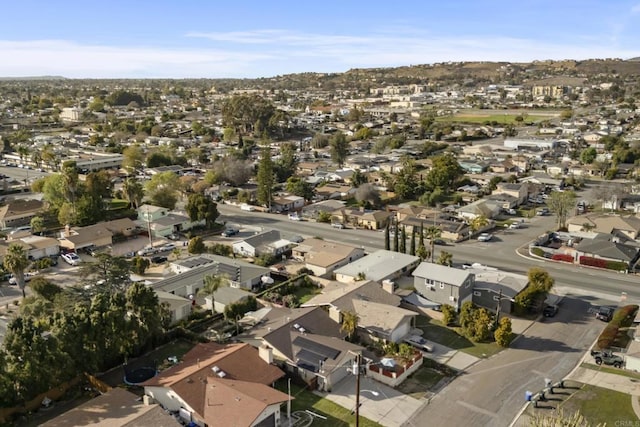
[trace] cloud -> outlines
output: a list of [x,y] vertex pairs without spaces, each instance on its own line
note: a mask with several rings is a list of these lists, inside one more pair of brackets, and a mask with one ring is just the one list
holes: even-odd
[[458,35],[443,37],[405,27],[401,29],[382,29],[375,33],[350,35],[310,33],[273,29],[227,32],[189,32],[179,42],[185,44],[186,48],[151,46],[106,46],[62,40],[0,41],[0,57],[12,60],[0,62],[0,76],[43,75],[61,75],[69,77],[113,77],[170,77],[175,78],[198,77],[264,77],[305,71],[338,72],[353,68],[384,67],[451,61],[500,61],[523,62],[539,59],[582,59],[604,57],[617,57],[624,58],[640,56],[640,48],[626,49],[613,45],[604,37],[582,37],[578,34],[569,42],[545,41],[511,37]]
[[631,7],[630,13],[635,14],[640,13],[640,3],[638,3]]

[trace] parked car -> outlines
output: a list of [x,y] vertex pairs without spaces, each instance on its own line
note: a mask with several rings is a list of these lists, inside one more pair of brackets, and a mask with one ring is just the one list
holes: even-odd
[[220,234],[224,237],[230,237],[239,233],[239,230],[234,228],[227,228]]
[[596,314],[596,318],[603,321],[607,322],[611,321],[611,320],[613,316],[614,310],[612,307],[606,306],[601,306]]
[[478,236],[477,240],[481,242],[487,242],[492,240],[493,239],[493,235],[489,233],[482,233]]
[[621,368],[624,363],[624,359],[621,356],[613,354],[612,350],[603,350],[601,351],[591,350],[591,356],[594,357],[595,362],[598,366],[603,364],[613,366],[617,368]]
[[155,256],[151,258],[151,262],[155,264],[160,264],[165,262],[169,259],[165,256]]
[[506,209],[506,213],[509,215],[517,215],[517,213],[516,209],[510,208],[511,209]]
[[168,234],[167,239],[171,240],[176,241],[180,239],[180,236],[178,234],[174,233],[173,233],[169,235]]
[[248,211],[254,211],[255,209],[255,207],[246,203],[241,205],[241,210]]
[[289,213],[288,216],[289,219],[295,221],[302,221],[302,217],[301,217],[296,213]]
[[509,229],[518,229],[522,228],[522,227],[521,223],[517,222],[514,222],[509,225]]
[[343,229],[346,228],[344,224],[340,223],[333,223],[331,224],[333,228]]
[[80,257],[74,252],[66,252],[68,253],[64,253],[61,255],[64,261],[68,263],[70,265],[75,266],[79,265],[82,261]]
[[404,338],[404,342],[405,342],[423,351],[429,352],[433,352],[433,344],[428,341],[420,336],[416,335],[410,335]]
[[170,243],[165,245],[164,245],[159,248],[159,252],[166,252],[173,251],[176,247],[176,245],[172,243]]
[[435,238],[433,242],[435,246],[436,245],[447,246],[447,242],[445,240],[438,238],[436,240]]
[[153,247],[148,247],[143,248],[136,253],[140,256],[149,256],[157,253],[158,251],[158,249]]
[[545,216],[549,214],[549,212],[548,208],[541,208],[537,210],[536,211],[536,215],[539,216]]
[[[29,272],[24,274],[24,279],[25,283],[29,283],[27,282],[32,281],[30,280],[38,274],[35,272]],[[16,279],[12,274],[8,281],[10,285],[16,285],[17,283]]]
[[558,306],[556,305],[546,305],[543,310],[543,313],[544,317],[553,317],[557,314],[558,310]]

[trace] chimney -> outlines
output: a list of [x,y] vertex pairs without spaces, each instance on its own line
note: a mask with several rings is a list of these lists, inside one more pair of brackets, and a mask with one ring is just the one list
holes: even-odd
[[273,363],[273,349],[267,345],[263,345],[259,347],[258,346],[259,356],[260,358],[266,362],[266,363],[271,364]]
[[147,395],[144,395],[143,398],[143,402],[145,406],[149,406],[154,404],[156,403],[155,399],[151,396]]
[[386,279],[382,281],[382,286],[383,290],[391,294],[394,294],[395,283],[391,280]]

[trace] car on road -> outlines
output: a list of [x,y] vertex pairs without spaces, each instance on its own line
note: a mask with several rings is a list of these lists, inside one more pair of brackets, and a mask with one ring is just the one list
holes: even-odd
[[66,262],[70,265],[75,266],[79,265],[82,261],[80,257],[74,252],[66,252],[68,253],[63,253],[61,256],[65,262]]
[[159,252],[168,252],[173,251],[176,247],[176,245],[172,243],[170,243],[165,245],[164,245],[159,248]]
[[445,240],[438,238],[436,240],[435,238],[433,242],[435,246],[436,245],[447,246],[447,242]]
[[596,319],[601,320],[607,322],[611,321],[611,320],[613,316],[614,310],[612,307],[607,306],[603,306],[599,308],[599,309],[596,313]]
[[244,211],[250,211],[248,212],[255,211],[255,207],[251,205],[244,203],[246,204],[242,204],[240,209]]
[[174,233],[167,235],[167,239],[174,241],[176,241],[180,239],[180,236],[178,234]]
[[546,317],[553,317],[557,314],[558,310],[558,306],[554,304],[555,305],[546,305],[543,310],[543,316]]
[[511,229],[518,229],[522,228],[522,226],[520,222],[514,222],[510,224],[508,228]]
[[239,233],[239,230],[234,228],[227,228],[220,234],[224,237],[231,237]]
[[344,224],[340,223],[333,223],[331,224],[333,228],[344,229],[346,228]]
[[420,336],[416,335],[410,335],[405,337],[403,341],[408,344],[412,345],[420,350],[428,352],[432,352],[434,347],[433,344],[428,341]]
[[148,246],[141,249],[137,252],[137,255],[142,256],[149,256],[157,253],[158,251],[158,249],[153,247],[148,247]]
[[155,256],[151,258],[151,262],[155,264],[160,264],[165,262],[169,259],[165,256]]
[[302,217],[301,217],[296,213],[289,213],[288,216],[289,219],[295,221],[302,221]]
[[[32,281],[30,280],[38,274],[34,272],[24,273],[24,279],[25,283],[29,283],[27,282]],[[8,281],[10,285],[17,285],[17,283],[16,279],[12,274]]]
[[493,239],[493,235],[489,233],[482,233],[478,236],[477,240],[481,242],[488,242],[492,240]]

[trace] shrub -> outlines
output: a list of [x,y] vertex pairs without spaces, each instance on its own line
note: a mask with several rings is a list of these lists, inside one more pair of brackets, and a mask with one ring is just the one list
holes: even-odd
[[564,262],[573,263],[574,259],[572,255],[566,254],[554,254],[551,259],[556,261],[560,261]]
[[616,310],[610,322],[611,323],[620,327],[627,327],[631,325],[639,307],[638,305],[628,305],[619,308]]
[[255,264],[261,266],[265,266],[263,267],[269,266],[273,264],[277,261],[277,259],[274,255],[265,253],[265,254],[260,255],[259,257],[255,259]]
[[494,334],[494,338],[497,344],[502,347],[508,347],[513,338],[511,319],[504,317],[499,321],[499,325]]
[[607,261],[603,259],[596,258],[584,256],[579,257],[579,263],[582,265],[590,266],[600,268],[606,268],[607,266]]
[[453,323],[454,323],[456,316],[456,312],[454,308],[450,305],[448,304],[444,304],[441,308],[441,310],[443,314],[443,323],[447,326]]
[[530,249],[530,251],[533,255],[541,257],[544,257],[544,252],[541,248],[537,247],[534,247]]
[[233,251],[231,246],[223,244],[217,243],[212,244],[214,245],[208,246],[207,247],[207,252],[212,254],[224,256],[231,256],[232,252]]
[[628,264],[624,262],[614,261],[607,261],[606,266],[607,269],[609,269],[617,271],[627,271],[628,269]]
[[619,330],[619,327],[615,324],[609,323],[604,329],[600,335],[597,342],[597,347],[600,349],[606,349],[610,348],[615,340]]

